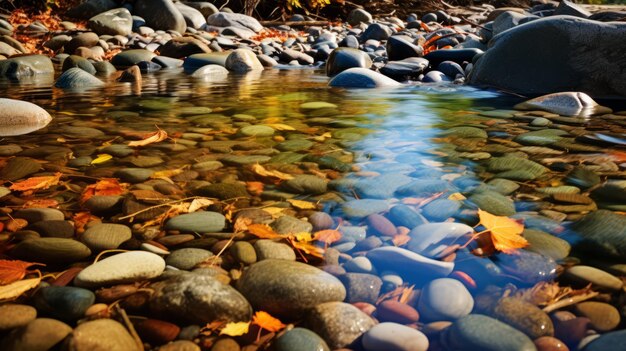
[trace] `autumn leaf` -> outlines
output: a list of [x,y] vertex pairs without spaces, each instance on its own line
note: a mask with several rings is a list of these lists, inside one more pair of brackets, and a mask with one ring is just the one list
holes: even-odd
[[258,175],[264,177],[270,177],[277,178],[281,180],[289,180],[294,178],[292,175],[275,170],[269,170],[265,169],[262,165],[258,164],[256,164],[252,166],[252,171],[256,173]]
[[270,332],[277,332],[286,327],[280,320],[272,316],[268,313],[263,311],[257,311],[253,317],[252,324],[258,325],[260,327]]
[[143,146],[163,141],[163,140],[167,139],[168,135],[167,132],[157,127],[157,131],[149,134],[145,136],[142,140],[129,142],[128,146],[134,147],[137,146]]
[[52,176],[46,176],[32,177],[22,181],[15,183],[11,185],[10,190],[23,191],[33,191],[42,189],[46,189],[50,187],[58,184],[62,173],[57,172]]
[[40,263],[35,263],[22,261],[18,260],[0,260],[0,285],[4,285],[9,284],[22,279],[26,275],[28,268],[34,265],[44,265]]
[[265,224],[248,224],[247,227],[248,232],[258,237],[263,239],[267,239],[282,238],[282,236],[274,231],[272,228]]
[[257,196],[262,194],[264,189],[264,183],[255,181],[249,181],[247,182],[246,183],[246,189],[249,193],[253,195],[257,195]]
[[118,195],[122,194],[126,192],[125,188],[125,184],[120,184],[117,179],[113,178],[104,178],[96,183],[88,186],[84,189],[79,202],[83,203],[93,196],[99,195],[100,196],[109,196]]
[[207,207],[215,203],[211,200],[206,198],[198,198],[193,200],[192,200],[187,211],[189,213],[194,212],[202,208]]
[[[303,252],[309,255],[320,258],[323,258],[325,250],[322,248],[308,242],[299,242],[292,239],[288,239],[290,244],[297,250],[300,252]],[[303,257],[305,261],[307,260]]]
[[113,157],[113,156],[109,154],[98,154],[97,158],[92,160],[90,163],[91,165],[100,164],[108,161],[114,158]]
[[77,233],[82,233],[87,223],[93,220],[97,220],[99,218],[90,214],[90,212],[76,212],[72,217],[72,221],[74,222],[74,226]]
[[312,239],[323,242],[326,244],[331,244],[341,239],[342,235],[342,233],[337,230],[332,229],[328,229],[326,230],[316,231]]
[[276,130],[281,131],[292,131],[297,130],[293,127],[285,124],[279,123],[271,123],[265,125],[268,126]]
[[58,206],[59,204],[57,200],[51,199],[33,199],[25,202],[22,206],[24,208],[53,208]]
[[29,279],[20,280],[4,286],[0,286],[0,302],[14,300],[27,291],[38,286],[41,281],[41,277]]
[[250,322],[231,322],[226,324],[222,330],[220,331],[220,335],[239,336],[247,333],[249,329]]
[[6,222],[6,230],[10,232],[15,232],[24,228],[28,226],[28,222],[24,219],[18,218],[12,218]]
[[489,231],[491,235],[491,239],[496,249],[505,253],[512,253],[516,249],[528,246],[530,244],[521,235],[524,229],[524,225],[512,219],[504,216],[496,216],[488,212],[478,209],[478,215],[480,220],[479,224],[485,227],[486,231]]
[[315,209],[317,208],[315,203],[310,202],[301,200],[293,199],[288,199],[287,201],[293,206],[299,209]]
[[290,236],[296,240],[300,242],[308,242],[313,241],[313,237],[312,237],[311,233],[307,232],[298,232],[300,233],[291,234]]

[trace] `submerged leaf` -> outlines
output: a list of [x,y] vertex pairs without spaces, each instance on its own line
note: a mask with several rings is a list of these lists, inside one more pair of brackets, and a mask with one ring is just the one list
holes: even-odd
[[88,186],[84,189],[79,202],[83,203],[93,196],[99,195],[100,196],[109,196],[118,195],[122,194],[126,192],[125,188],[125,184],[120,184],[117,179],[113,178],[104,178],[96,183]]
[[328,230],[323,230],[315,232],[313,239],[316,240],[321,241],[327,244],[331,244],[341,239],[342,235],[342,233],[337,230],[331,229],[326,229]]
[[10,190],[23,191],[32,191],[42,189],[46,189],[50,187],[58,184],[62,173],[56,173],[52,176],[46,176],[32,177],[22,181],[18,182],[11,185]]
[[265,169],[262,165],[258,164],[256,164],[252,166],[252,170],[258,175],[259,175],[263,177],[272,177],[277,178],[283,180],[289,180],[294,178],[292,175],[275,170],[269,170]]
[[513,252],[517,249],[525,247],[529,245],[526,239],[520,236],[524,229],[524,225],[510,218],[503,216],[496,216],[488,212],[479,209],[478,213],[480,220],[480,224],[485,227],[486,230],[490,232],[494,247],[498,250],[507,253]]
[[149,134],[145,136],[142,140],[129,142],[128,146],[134,147],[137,146],[143,146],[159,142],[165,140],[168,136],[167,132],[157,127],[157,131]]
[[113,157],[112,155],[108,154],[98,154],[98,157],[90,162],[91,165],[100,164],[108,161],[112,159]]
[[287,203],[288,202],[293,206],[299,209],[316,209],[317,207],[315,203],[310,202],[301,200],[293,199],[287,199]]

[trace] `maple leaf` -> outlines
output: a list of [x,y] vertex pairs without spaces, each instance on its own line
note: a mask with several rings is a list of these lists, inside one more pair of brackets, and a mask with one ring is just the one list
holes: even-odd
[[239,336],[247,333],[249,329],[250,322],[231,322],[226,324],[222,330],[220,331],[220,335],[227,334],[225,335],[234,336]]
[[282,238],[282,236],[274,231],[272,228],[265,224],[251,224],[247,225],[247,230],[252,234],[258,237],[263,239],[267,239]]
[[0,285],[4,285],[9,284],[22,279],[26,275],[28,268],[34,265],[43,265],[45,264],[28,262],[17,260],[0,260]]
[[42,189],[46,189],[50,187],[58,184],[62,173],[57,172],[52,176],[46,176],[32,177],[22,181],[15,183],[11,185],[10,190],[23,191],[34,191]]
[[316,240],[323,242],[326,244],[330,244],[335,242],[341,239],[342,235],[338,230],[330,229],[326,229],[328,230],[323,230],[315,232],[313,239]]
[[488,212],[478,209],[478,215],[480,220],[479,224],[485,227],[486,231],[490,231],[491,239],[496,249],[505,253],[512,253],[516,249],[525,247],[529,245],[526,239],[520,236],[524,229],[524,225],[512,219],[504,216],[496,216]]
[[79,202],[83,203],[93,196],[99,195],[102,196],[106,196],[119,195],[125,193],[125,184],[120,184],[117,179],[113,178],[104,178],[96,183],[88,186],[84,189]]
[[168,136],[167,132],[157,127],[157,131],[149,134],[145,136],[142,140],[129,142],[128,146],[134,147],[137,146],[143,146],[159,142],[165,140]]
[[261,328],[271,332],[277,332],[286,327],[280,320],[272,316],[268,313],[263,311],[257,311],[253,317],[252,324],[258,325]]

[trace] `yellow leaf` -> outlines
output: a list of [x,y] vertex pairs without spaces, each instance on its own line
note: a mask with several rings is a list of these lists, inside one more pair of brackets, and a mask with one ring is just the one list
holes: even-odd
[[91,161],[91,165],[93,165],[103,163],[112,159],[113,157],[112,155],[106,154],[99,154],[97,158]]
[[0,287],[0,302],[14,300],[27,291],[38,286],[41,280],[40,276],[39,278],[35,278],[22,280],[6,285]]
[[294,178],[292,175],[288,174],[275,170],[269,170],[265,169],[262,165],[258,164],[256,164],[252,166],[252,170],[257,174],[264,177],[272,177],[277,178],[283,180],[289,180]]
[[143,146],[165,140],[168,136],[167,132],[157,127],[157,131],[149,134],[145,136],[142,140],[129,142],[129,144],[128,145],[132,147],[137,146]]
[[200,199],[194,199],[191,203],[187,211],[190,212],[188,213],[194,212],[204,207],[208,207],[214,203],[212,200],[203,198],[198,198]]
[[269,124],[265,124],[268,126],[276,130],[281,131],[292,131],[297,130],[293,127],[285,124],[279,123],[273,123]]
[[249,329],[250,322],[231,322],[226,324],[222,330],[220,331],[220,335],[227,334],[225,335],[234,336],[239,336],[247,333]]
[[292,234],[293,238],[298,241],[301,242],[309,242],[313,240],[311,233],[305,232],[300,232],[298,233]]
[[452,200],[461,201],[466,199],[466,197],[460,193],[456,192],[458,193],[454,193],[449,196],[448,197],[449,200]]
[[293,240],[289,240],[290,244],[296,249],[312,256],[318,257],[319,258],[323,258],[325,250],[322,248],[314,245],[308,242],[300,242]]
[[276,207],[266,207],[262,209],[266,212],[267,212],[271,214],[273,218],[278,218],[286,208]]
[[478,215],[480,219],[479,225],[480,223],[483,227],[490,232],[492,241],[494,245],[495,249],[507,253],[515,252],[515,249],[526,247],[529,243],[521,235],[524,229],[524,225],[512,219],[504,216],[496,216],[488,212],[478,209]]
[[268,313],[263,311],[257,311],[253,317],[252,323],[257,325],[263,329],[267,330],[271,332],[277,332],[286,327],[280,320],[272,316]]
[[171,170],[166,170],[154,172],[154,173],[149,177],[154,179],[159,178],[167,178],[180,174],[184,171],[184,167],[182,168]]
[[288,202],[293,206],[299,209],[317,209],[316,204],[311,202],[294,199],[287,199]]

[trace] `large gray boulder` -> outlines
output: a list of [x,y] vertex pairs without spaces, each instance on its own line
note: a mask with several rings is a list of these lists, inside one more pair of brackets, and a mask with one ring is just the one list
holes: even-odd
[[2,60],[0,60],[0,76],[7,78],[16,79],[18,80],[25,77],[29,77],[39,75],[54,75],[54,68],[51,59],[44,55],[28,55],[26,56],[20,56]]
[[185,32],[187,27],[185,19],[178,9],[174,4],[172,0],[137,0],[135,4],[135,14],[145,19],[147,25],[154,29],[169,30],[173,30],[181,34]]
[[107,34],[110,35],[120,35],[125,36],[132,33],[132,25],[133,21],[131,13],[125,8],[116,8],[97,15],[91,18],[88,22],[88,27],[99,35]]
[[469,77],[468,84],[489,87],[530,95],[537,95],[565,91],[581,91],[595,97],[626,96],[626,82],[623,78],[623,73],[626,68],[626,44],[622,39],[626,34],[626,23],[611,22],[605,23],[568,16],[554,16],[523,24],[495,36],[490,43],[490,48],[476,63]]
[[212,26],[223,27],[237,27],[251,30],[255,32],[260,32],[264,27],[255,19],[253,17],[242,14],[221,12],[211,15],[207,19],[207,24]]

